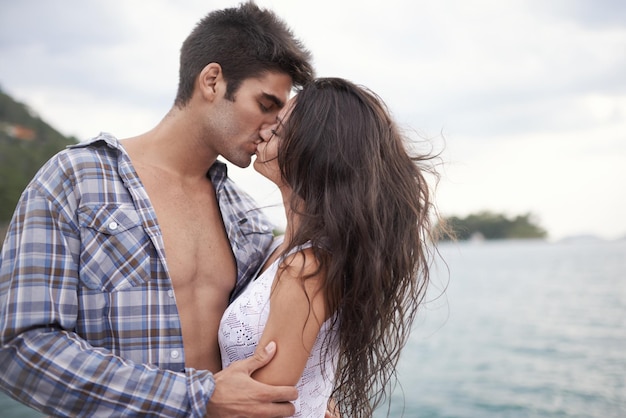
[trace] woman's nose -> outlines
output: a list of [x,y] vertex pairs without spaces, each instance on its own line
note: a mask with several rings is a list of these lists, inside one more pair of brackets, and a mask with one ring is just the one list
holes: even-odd
[[266,125],[259,131],[259,135],[261,139],[265,142],[269,141],[272,137],[274,135],[276,124],[271,124],[273,125]]

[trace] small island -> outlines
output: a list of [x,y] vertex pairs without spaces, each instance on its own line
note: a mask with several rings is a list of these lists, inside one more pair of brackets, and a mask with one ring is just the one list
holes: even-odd
[[548,235],[545,229],[539,226],[531,213],[508,217],[503,214],[494,213],[490,211],[482,211],[477,213],[469,215],[463,218],[455,216],[445,217],[437,226],[442,241],[453,240],[465,241],[466,240],[488,240],[511,239],[546,239]]

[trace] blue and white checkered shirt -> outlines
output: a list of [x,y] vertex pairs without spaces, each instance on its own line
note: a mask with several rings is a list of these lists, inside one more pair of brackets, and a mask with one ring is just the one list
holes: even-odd
[[[163,243],[155,212],[128,156],[115,137],[102,133],[97,138],[62,151],[45,164],[24,192],[18,204],[3,246],[0,265],[0,389],[22,402],[44,413],[56,416],[205,416],[207,402],[215,388],[211,372],[185,368],[182,334],[171,282],[165,266]],[[272,238],[272,226],[248,195],[239,190],[228,177],[224,163],[216,162],[209,171],[238,268],[237,290],[244,286],[256,271]]]

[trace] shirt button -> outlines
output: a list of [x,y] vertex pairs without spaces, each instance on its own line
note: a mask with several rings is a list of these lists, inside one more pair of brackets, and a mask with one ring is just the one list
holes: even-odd
[[266,225],[263,225],[262,228],[262,230],[266,232],[270,230],[270,226]]
[[176,359],[178,358],[180,354],[178,350],[173,350],[171,353],[171,358]]
[[174,291],[171,289],[170,288],[167,292],[168,296],[171,298],[175,297],[174,296]]
[[108,229],[112,231],[115,231],[118,227],[118,223],[114,221],[113,221],[108,224]]

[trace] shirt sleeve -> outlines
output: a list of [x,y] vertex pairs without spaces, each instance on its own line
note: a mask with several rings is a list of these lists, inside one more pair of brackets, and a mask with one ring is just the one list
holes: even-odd
[[[57,416],[184,416],[203,417],[206,412],[206,404],[214,389],[214,379],[210,372],[190,369],[178,372],[164,370],[149,364],[140,364],[120,358],[107,349],[93,346],[73,331],[79,310],[77,291],[80,242],[74,213],[67,209],[73,197],[69,194],[46,192],[32,183],[20,199],[4,243],[0,260],[0,381],[0,389],[21,402],[46,414]],[[54,183],[60,188],[65,179],[59,178]],[[55,170],[51,170],[38,175],[55,175]]]

